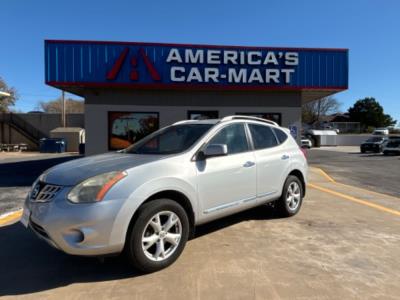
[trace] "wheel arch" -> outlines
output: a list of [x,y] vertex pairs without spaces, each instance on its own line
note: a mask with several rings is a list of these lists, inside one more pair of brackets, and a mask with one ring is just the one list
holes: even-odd
[[168,189],[166,190],[158,191],[151,195],[139,205],[139,206],[135,211],[130,221],[127,232],[126,231],[125,243],[139,214],[139,208],[146,203],[159,199],[168,199],[172,200],[176,202],[182,206],[186,212],[189,220],[189,238],[192,238],[194,236],[195,228],[195,214],[193,209],[192,204],[188,197],[183,193],[179,191],[172,189]]
[[294,169],[287,175],[290,176],[296,176],[301,182],[302,184],[303,198],[306,194],[306,189],[305,178],[303,174],[300,170],[296,169]]

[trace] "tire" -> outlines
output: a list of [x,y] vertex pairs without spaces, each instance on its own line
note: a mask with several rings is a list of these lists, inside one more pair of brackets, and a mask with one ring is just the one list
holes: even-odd
[[[183,207],[173,200],[167,199],[157,199],[144,204],[139,209],[137,213],[137,217],[127,237],[125,251],[128,258],[135,268],[145,273],[149,273],[157,271],[167,267],[173,263],[179,257],[183,250],[187,241],[189,234],[189,222],[187,214]],[[167,222],[172,220],[174,222],[168,230],[165,226],[169,226]]]
[[[281,197],[276,201],[276,205],[277,213],[282,217],[290,217],[296,215],[299,211],[301,207],[304,193],[302,183],[299,178],[293,175],[289,175],[286,180],[283,188]],[[293,189],[295,187],[294,193],[300,195],[296,198],[292,193],[293,197],[289,202],[289,195],[290,191],[289,188]]]
[[361,149],[361,153],[365,153],[367,152],[363,149]]

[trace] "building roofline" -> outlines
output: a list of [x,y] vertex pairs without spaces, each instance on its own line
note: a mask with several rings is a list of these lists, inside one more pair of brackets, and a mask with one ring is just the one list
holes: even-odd
[[173,90],[178,89],[207,90],[205,89],[220,90],[276,90],[295,91],[318,90],[324,91],[327,90],[342,91],[348,89],[348,86],[329,86],[325,87],[307,86],[259,86],[227,85],[199,84],[191,84],[187,83],[179,84],[175,83],[169,84],[163,84],[159,83],[149,84],[122,83],[112,82],[105,83],[89,82],[70,82],[50,81],[46,81],[46,84],[52,86],[60,88],[67,87],[77,87],[100,88],[116,88],[147,89],[157,89],[164,90],[169,89]]
[[322,51],[320,52],[333,51],[348,52],[349,48],[324,48],[290,47],[281,47],[275,46],[271,47],[261,46],[249,46],[227,45],[221,45],[199,44],[191,44],[169,43],[143,42],[135,42],[113,41],[106,41],[84,40],[67,40],[49,39],[45,39],[45,43],[57,43],[72,44],[76,43],[87,44],[102,44],[125,45],[159,46],[174,47],[187,47],[198,48],[229,49],[241,49],[264,50],[273,50],[296,51]]

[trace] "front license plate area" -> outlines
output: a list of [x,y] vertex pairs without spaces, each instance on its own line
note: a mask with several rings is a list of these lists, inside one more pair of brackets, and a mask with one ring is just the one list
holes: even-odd
[[21,223],[27,228],[29,224],[29,221],[31,213],[29,209],[28,208],[24,208],[22,216],[20,220]]

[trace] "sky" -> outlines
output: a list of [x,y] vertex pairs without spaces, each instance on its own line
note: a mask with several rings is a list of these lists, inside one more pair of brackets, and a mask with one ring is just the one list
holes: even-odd
[[400,121],[400,0],[346,0],[324,1],[320,0],[250,1],[225,0],[177,1],[157,1],[115,0],[111,1],[73,0],[64,1],[44,0],[0,0],[1,13],[0,18],[0,27],[2,31],[0,42],[0,75],[7,83],[18,90],[20,97],[15,108],[24,112],[37,109],[39,102],[54,99],[60,96],[60,90],[44,84],[44,39],[104,40],[228,45],[257,46],[308,47],[349,48],[349,90],[336,94],[337,99],[342,103],[341,110],[345,111],[357,100],[366,97],[375,97],[392,117]]

